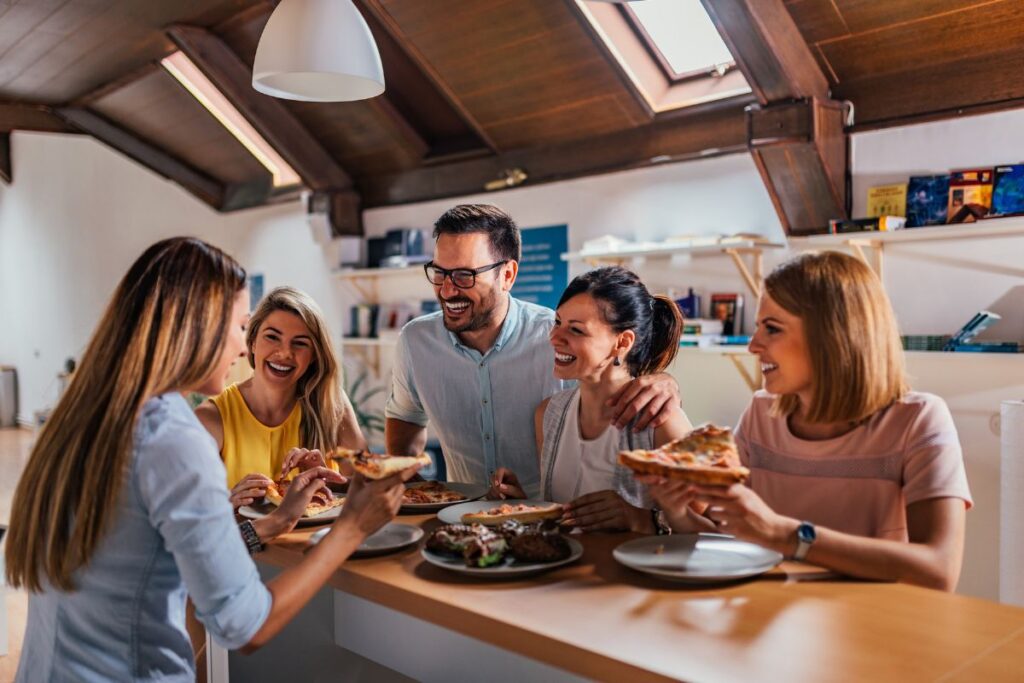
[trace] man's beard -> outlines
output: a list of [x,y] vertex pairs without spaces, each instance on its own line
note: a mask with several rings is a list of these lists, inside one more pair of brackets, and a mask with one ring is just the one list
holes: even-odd
[[[443,312],[443,321],[446,328],[453,333],[473,332],[487,326],[493,313],[498,305],[498,295],[497,288],[492,288],[487,294],[483,296],[480,302],[475,304],[467,298],[459,296],[446,300],[439,298]],[[464,322],[454,325],[450,321],[444,306],[445,301],[454,302],[466,301],[474,313]]]

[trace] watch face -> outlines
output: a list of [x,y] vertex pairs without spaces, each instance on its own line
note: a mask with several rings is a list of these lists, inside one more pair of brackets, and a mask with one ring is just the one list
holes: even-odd
[[814,526],[809,523],[805,522],[798,525],[797,534],[799,540],[806,543],[812,543],[816,538],[816,531]]

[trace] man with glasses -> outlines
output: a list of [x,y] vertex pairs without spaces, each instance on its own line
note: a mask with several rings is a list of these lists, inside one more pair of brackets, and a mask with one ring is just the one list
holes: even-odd
[[[500,209],[487,205],[459,205],[446,212],[435,224],[435,255],[424,268],[442,310],[413,320],[401,332],[396,350],[391,391],[385,407],[387,449],[392,455],[421,452],[426,442],[426,425],[430,423],[444,451],[449,480],[492,485],[495,472],[502,466],[516,471],[527,493],[536,494],[540,482],[533,416],[539,402],[564,388],[553,375],[554,355],[547,337],[554,324],[554,312],[547,308],[519,300],[509,295],[517,274],[521,250],[519,230],[512,219]],[[660,411],[670,401],[678,402],[678,386],[665,374],[638,378],[623,390],[610,410],[618,426],[626,426],[638,413],[637,430],[664,421]]]

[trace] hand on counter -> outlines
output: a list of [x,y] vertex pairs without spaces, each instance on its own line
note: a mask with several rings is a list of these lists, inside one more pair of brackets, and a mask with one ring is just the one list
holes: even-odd
[[633,506],[612,490],[604,490],[587,494],[576,499],[565,505],[565,510],[561,523],[566,526],[577,527],[587,532],[600,530],[617,531],[627,530],[642,533],[654,533],[654,528],[650,511]]
[[526,499],[527,496],[516,475],[512,470],[502,467],[497,470],[492,478],[491,487],[486,497],[493,499]]

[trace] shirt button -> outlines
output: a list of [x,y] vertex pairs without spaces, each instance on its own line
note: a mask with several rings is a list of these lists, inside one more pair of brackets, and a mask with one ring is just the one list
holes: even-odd
[[490,440],[490,436],[489,434],[485,434],[485,440]]
[[487,404],[488,402],[489,401],[485,398],[481,400],[483,404]]
[[485,364],[483,361],[479,363],[479,367],[481,367],[481,368],[485,366]]

